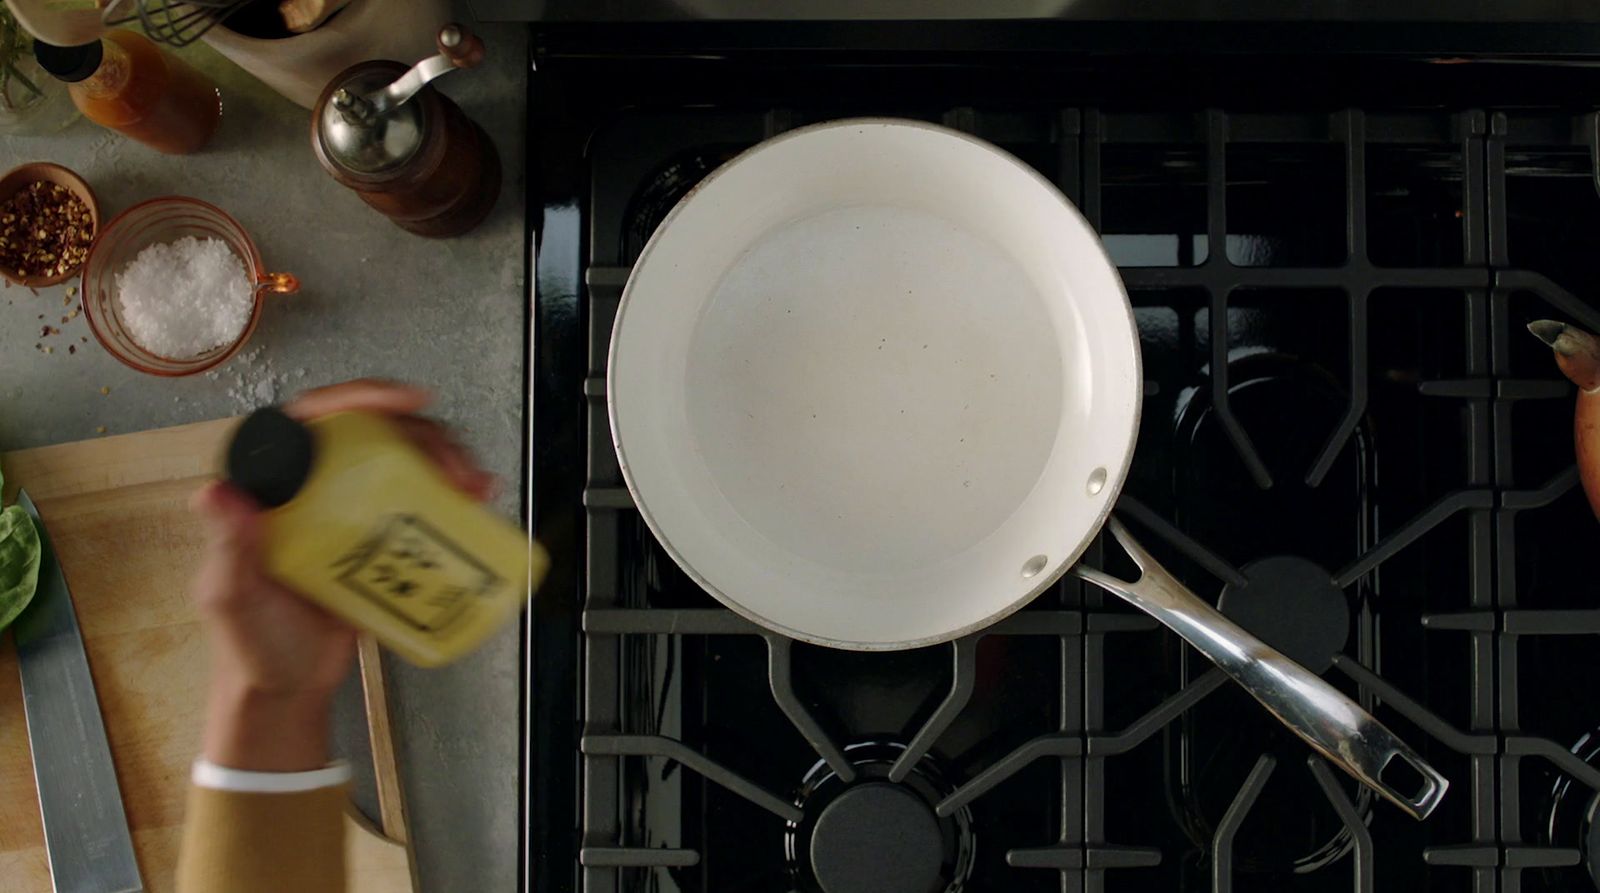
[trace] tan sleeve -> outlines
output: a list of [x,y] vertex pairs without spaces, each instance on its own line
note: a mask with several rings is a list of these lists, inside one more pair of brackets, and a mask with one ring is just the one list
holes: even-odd
[[247,793],[190,786],[178,864],[177,893],[342,893],[345,889],[345,821],[346,787],[340,786],[295,793]]

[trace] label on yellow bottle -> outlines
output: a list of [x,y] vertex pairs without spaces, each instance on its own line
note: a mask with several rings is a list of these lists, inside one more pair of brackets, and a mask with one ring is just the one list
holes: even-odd
[[309,422],[312,462],[291,497],[266,513],[267,568],[273,576],[418,665],[437,666],[465,654],[515,616],[548,567],[547,555],[526,533],[454,488],[437,467],[384,417],[361,413],[342,413]]
[[366,599],[420,631],[430,633],[444,632],[463,616],[474,600],[504,596],[509,583],[431,524],[415,515],[395,515],[381,522],[370,539],[332,565],[336,582],[356,595]]

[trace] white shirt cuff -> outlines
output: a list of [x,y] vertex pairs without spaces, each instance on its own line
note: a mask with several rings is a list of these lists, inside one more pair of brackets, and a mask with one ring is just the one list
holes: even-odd
[[342,785],[351,779],[351,770],[344,761],[337,761],[322,769],[299,772],[265,772],[242,770],[224,767],[199,758],[192,766],[191,781],[196,786],[211,789],[252,793],[295,793]]

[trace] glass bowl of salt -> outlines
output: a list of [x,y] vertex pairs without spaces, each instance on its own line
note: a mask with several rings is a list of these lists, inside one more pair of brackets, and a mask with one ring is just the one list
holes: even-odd
[[256,328],[267,295],[297,292],[300,284],[291,274],[266,272],[255,243],[235,219],[211,204],[181,195],[150,199],[127,209],[107,223],[94,243],[82,273],[83,306],[90,328],[103,346],[122,363],[145,373],[173,377],[191,375],[220,366],[242,347]]

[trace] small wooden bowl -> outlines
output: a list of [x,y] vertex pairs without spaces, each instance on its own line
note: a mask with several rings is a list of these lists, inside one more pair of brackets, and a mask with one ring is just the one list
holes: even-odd
[[[43,181],[65,187],[87,207],[96,239],[100,232],[100,216],[98,202],[89,184],[77,174],[64,166],[48,162],[32,162],[18,166],[0,177],[0,203],[3,203],[32,182]],[[57,285],[77,275],[82,265],[81,261],[77,266],[49,275],[16,276],[12,271],[0,267],[0,274],[13,283],[27,287],[40,287]]]

